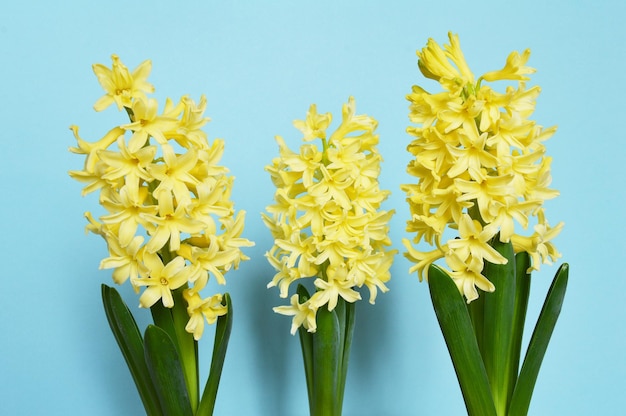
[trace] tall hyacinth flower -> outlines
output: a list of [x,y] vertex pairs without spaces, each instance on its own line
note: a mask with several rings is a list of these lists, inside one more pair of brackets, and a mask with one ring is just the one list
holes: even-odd
[[[96,111],[104,110],[113,104],[128,115],[128,122],[115,126],[100,139],[92,142],[82,139],[77,126],[71,127],[78,145],[69,151],[85,156],[84,169],[69,171],[71,177],[85,184],[83,195],[98,191],[103,213],[97,220],[89,211],[85,214],[88,220],[87,230],[99,235],[106,241],[109,254],[100,264],[100,268],[112,270],[113,281],[119,285],[129,281],[136,293],[140,292],[139,307],[151,309],[155,325],[147,328],[143,340],[132,317],[114,289],[103,286],[104,305],[113,331],[129,365],[148,414],[172,411],[176,414],[187,414],[187,407],[197,414],[210,414],[214,402],[220,372],[215,372],[200,402],[199,393],[197,346],[207,324],[218,323],[220,338],[214,347],[223,353],[215,359],[215,365],[223,360],[231,324],[231,303],[228,294],[205,294],[210,277],[220,285],[225,284],[225,274],[247,259],[241,249],[254,244],[241,236],[244,226],[245,211],[236,212],[230,199],[233,178],[219,162],[224,150],[224,140],[217,139],[210,142],[202,129],[209,120],[204,114],[206,99],[203,95],[197,103],[186,95],[177,102],[167,99],[161,113],[156,99],[146,96],[155,89],[147,80],[151,67],[151,61],[144,61],[132,72],[113,54],[111,68],[98,63],[92,68],[105,93],[93,106]],[[165,362],[181,369],[185,386],[172,385],[179,375],[160,367]],[[185,391],[184,398],[167,392],[179,387]],[[142,357],[143,348],[130,355],[133,346],[144,345],[146,358]],[[167,400],[175,396],[181,401],[174,403]]]
[[[294,121],[294,125],[303,135],[303,143],[298,152],[291,151],[282,137],[277,137],[280,155],[266,168],[276,188],[275,203],[269,206],[262,218],[274,237],[274,245],[265,255],[277,272],[267,287],[277,287],[281,298],[288,298],[293,283],[299,283],[298,288],[290,297],[290,304],[274,308],[276,313],[292,316],[291,334],[299,332],[304,354],[311,415],[340,415],[354,318],[354,303],[362,298],[358,289],[364,286],[369,290],[369,302],[374,304],[378,291],[386,292],[395,250],[389,250],[388,223],[394,212],[379,209],[390,193],[379,188],[378,179],[382,157],[377,151],[378,135],[374,134],[378,123],[372,117],[355,114],[355,100],[351,97],[343,107],[341,123],[333,133],[326,133],[333,117],[328,113],[319,115],[315,105],[311,105],[305,120]],[[303,284],[311,280],[314,293],[310,295]],[[323,351],[326,346],[334,352]]]
[[[497,264],[505,264],[507,260],[488,244],[495,236],[502,243],[512,242],[514,252],[527,252],[532,258],[531,268],[538,271],[541,263],[550,263],[561,257],[552,241],[563,227],[563,222],[551,227],[545,217],[544,201],[558,196],[558,191],[549,188],[551,157],[547,156],[544,142],[554,134],[556,127],[543,128],[530,119],[540,90],[539,86],[527,87],[526,82],[535,69],[525,66],[531,51],[512,52],[501,70],[489,72],[476,79],[465,61],[457,36],[450,34],[450,44],[442,48],[431,38],[425,48],[418,52],[419,68],[426,77],[438,81],[444,91],[432,94],[417,85],[407,97],[410,103],[410,121],[420,125],[406,129],[413,138],[407,149],[414,157],[406,171],[417,179],[417,183],[401,185],[407,194],[411,215],[406,231],[416,233],[412,241],[405,239],[406,255],[415,264],[410,272],[417,272],[420,278],[427,277],[429,264],[443,258],[451,276],[469,303],[478,298],[478,289],[492,293],[496,288],[482,272],[486,261]],[[508,86],[502,94],[485,83],[493,81],[517,81],[517,86]],[[433,246],[433,250],[423,251],[416,247],[421,241]],[[524,233],[533,219],[535,224],[531,233]]]
[[[550,158],[543,143],[555,133],[556,127],[544,128],[531,119],[540,87],[526,85],[535,69],[526,65],[531,51],[511,52],[502,69],[485,73],[476,79],[464,58],[457,35],[449,34],[449,42],[443,48],[432,39],[417,53],[419,69],[425,77],[437,81],[443,91],[432,93],[416,85],[407,97],[410,104],[409,120],[416,125],[406,129],[412,139],[407,149],[413,157],[408,166],[408,172],[417,182],[403,185],[412,216],[407,223],[407,231],[415,234],[412,240],[405,239],[406,257],[414,263],[409,272],[428,279],[434,306],[455,367],[469,414],[482,415],[526,414],[537,373],[563,300],[569,268],[566,263],[558,270],[521,370],[519,366],[521,342],[528,299],[531,272],[558,259],[560,255],[552,241],[562,229],[563,222],[551,227],[545,215],[544,202],[559,195],[551,187]],[[502,93],[492,88],[491,82],[510,83]]]

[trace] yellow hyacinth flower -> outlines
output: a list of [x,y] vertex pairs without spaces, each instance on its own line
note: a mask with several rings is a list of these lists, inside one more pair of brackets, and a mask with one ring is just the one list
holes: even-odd
[[191,267],[186,265],[184,259],[179,256],[173,259],[164,265],[161,259],[157,254],[151,253],[145,253],[143,257],[143,261],[148,271],[145,276],[136,280],[135,284],[138,286],[147,286],[140,298],[140,307],[149,308],[159,300],[162,300],[163,305],[169,308],[173,307],[174,303],[172,291],[181,287],[188,281],[188,277],[191,272]]
[[[487,291],[496,290],[482,273],[485,261],[498,264],[507,261],[487,244],[494,236],[503,242],[512,242],[515,251],[527,251],[532,259],[532,269],[538,269],[541,262],[551,262],[560,256],[551,241],[561,231],[562,223],[552,228],[547,223],[542,207],[543,202],[558,195],[558,191],[549,188],[551,158],[547,157],[544,142],[556,131],[555,127],[543,128],[530,119],[540,87],[527,88],[525,83],[535,70],[526,65],[531,51],[511,53],[502,69],[485,73],[476,79],[464,58],[457,35],[449,34],[449,44],[442,47],[430,38],[425,48],[417,52],[420,71],[428,78],[436,79],[444,91],[432,94],[415,85],[407,98],[410,103],[409,119],[418,125],[406,129],[413,138],[407,149],[414,156],[407,168],[408,173],[417,178],[417,183],[403,185],[412,216],[407,223],[407,231],[417,233],[413,239],[402,241],[407,250],[405,256],[415,263],[410,272],[418,272],[420,279],[427,276],[428,266],[439,259],[445,259],[449,273],[468,302],[479,297],[476,288]],[[503,93],[493,90],[486,82],[503,80],[517,81],[517,86],[509,85]],[[532,235],[524,237],[523,232],[532,223],[536,224]],[[423,251],[418,246],[423,242],[436,248]],[[456,238],[445,240],[451,232]]]
[[[378,137],[375,133],[377,122],[369,116],[355,114],[355,100],[351,97],[343,107],[341,123],[331,135],[326,131],[332,120],[331,114],[319,114],[315,105],[311,106],[305,120],[294,121],[294,126],[302,132],[304,143],[298,152],[291,151],[282,137],[276,137],[280,153],[266,169],[276,187],[275,202],[262,217],[274,237],[274,245],[265,255],[277,272],[268,287],[278,286],[281,298],[288,298],[291,284],[310,278],[317,291],[302,304],[296,295],[291,296],[291,304],[274,308],[275,312],[293,317],[291,332],[295,333],[301,325],[310,332],[316,332],[316,312],[323,307],[332,312],[340,298],[351,304],[362,298],[357,289],[366,286],[369,290],[371,303],[375,302],[377,291],[388,291],[385,284],[390,278],[389,270],[396,250],[389,250],[388,222],[394,211],[380,211],[381,204],[390,193],[379,188],[378,179],[382,159],[376,148]],[[312,144],[313,140],[320,140],[319,145]]]
[[112,68],[97,63],[93,69],[106,94],[96,102],[95,109],[99,112],[114,103],[130,117],[131,121],[112,128],[102,139],[90,142],[80,138],[76,125],[71,127],[78,145],[69,151],[86,156],[83,169],[71,171],[69,176],[86,184],[83,193],[100,191],[100,203],[104,211],[98,221],[89,213],[87,230],[102,236],[107,242],[109,256],[102,260],[100,268],[113,269],[113,281],[119,284],[129,280],[136,291],[144,288],[140,298],[140,307],[150,307],[160,301],[168,309],[174,306],[173,291],[182,289],[190,319],[186,329],[198,340],[203,333],[204,321],[210,324],[225,311],[220,294],[203,297],[201,292],[207,285],[210,275],[219,284],[225,284],[224,275],[247,258],[241,249],[254,244],[242,237],[245,211],[236,212],[230,197],[233,181],[225,167],[218,165],[224,150],[224,141],[217,139],[210,144],[202,128],[209,120],[204,114],[206,99],[203,95],[198,103],[184,95],[177,103],[168,98],[160,114],[157,100],[145,96],[155,90],[147,80],[151,67],[150,61],[145,61],[132,72],[114,54]]
[[196,292],[188,289],[183,292],[183,296],[188,304],[187,309],[190,319],[185,328],[187,332],[192,333],[195,340],[199,340],[204,332],[205,321],[209,324],[215,323],[218,317],[227,313],[227,308],[222,303],[222,294],[216,294],[208,298],[204,299]]
[[93,70],[106,94],[97,101],[94,105],[95,111],[101,111],[105,109],[113,103],[115,103],[120,111],[124,107],[131,107],[133,101],[137,98],[145,98],[145,93],[154,93],[154,87],[147,80],[151,70],[151,61],[147,60],[143,62],[131,73],[126,66],[122,63],[117,55],[112,55],[112,69],[100,64],[93,64]]

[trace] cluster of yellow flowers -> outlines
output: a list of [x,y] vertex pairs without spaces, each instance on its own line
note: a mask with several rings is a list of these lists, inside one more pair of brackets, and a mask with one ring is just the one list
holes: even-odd
[[89,142],[80,137],[76,126],[71,127],[78,144],[69,151],[86,156],[83,170],[69,172],[71,177],[85,183],[83,195],[100,190],[100,204],[108,211],[97,220],[88,212],[88,230],[102,236],[107,242],[109,257],[102,260],[100,268],[113,269],[113,280],[120,285],[129,279],[136,292],[145,287],[139,299],[140,307],[150,307],[160,300],[165,307],[171,308],[174,304],[172,291],[182,289],[190,319],[185,329],[199,339],[203,332],[205,319],[209,324],[227,312],[220,293],[203,299],[201,292],[207,284],[210,273],[219,284],[225,284],[224,274],[247,258],[240,249],[254,244],[240,236],[244,226],[244,211],[235,212],[230,196],[233,181],[226,168],[218,165],[224,149],[224,142],[218,139],[209,144],[206,133],[200,129],[210,120],[203,116],[207,101],[203,95],[198,104],[185,95],[177,104],[168,99],[162,114],[158,114],[158,101],[147,97],[155,88],[146,80],[151,70],[151,61],[145,61],[132,72],[113,54],[112,68],[97,64],[92,67],[106,94],[95,103],[94,109],[100,112],[115,102],[118,110],[125,109],[130,118],[130,123],[114,127],[100,140]]
[[[388,237],[388,222],[394,212],[378,210],[390,192],[379,189],[378,178],[382,159],[376,148],[378,137],[374,132],[378,123],[367,115],[355,115],[355,103],[352,97],[343,107],[341,125],[327,138],[326,130],[331,122],[331,114],[318,114],[315,105],[311,106],[305,120],[293,123],[303,134],[305,142],[298,153],[292,152],[281,137],[277,137],[280,155],[267,168],[276,187],[275,204],[267,207],[268,215],[263,215],[264,221],[272,233],[276,242],[266,256],[277,272],[268,287],[278,286],[281,298],[287,298],[291,283],[303,278],[313,278],[316,291],[309,299],[300,304],[298,294],[291,296],[291,305],[274,308],[277,313],[293,315],[292,334],[301,326],[312,332],[316,332],[316,312],[325,304],[330,312],[335,308],[339,297],[351,303],[362,298],[356,288],[366,286],[370,292],[370,302],[374,303],[378,290],[387,291],[385,284],[390,278],[389,270],[396,250],[386,249],[391,243]],[[321,148],[310,142],[321,139]]]
[[[529,119],[534,110],[536,98],[540,91],[538,86],[527,88],[525,82],[534,70],[526,65],[530,52],[511,52],[503,69],[486,73],[476,81],[464,58],[456,35],[449,34],[449,43],[442,48],[430,38],[426,47],[417,52],[419,68],[425,77],[439,81],[444,91],[433,95],[417,85],[407,97],[410,102],[410,121],[422,125],[406,129],[415,138],[407,148],[414,158],[408,165],[408,173],[418,178],[418,183],[403,185],[411,211],[411,219],[407,224],[407,231],[417,233],[412,242],[405,239],[406,255],[414,264],[410,272],[418,272],[420,279],[427,276],[428,265],[444,257],[451,276],[469,303],[478,297],[477,287],[485,291],[494,291],[494,286],[482,273],[485,260],[495,264],[504,264],[507,260],[487,243],[494,237],[503,242],[511,242],[515,252],[526,251],[532,257],[532,269],[538,269],[541,262],[549,263],[560,256],[550,241],[560,232],[563,223],[551,228],[545,219],[543,202],[558,195],[557,191],[549,189],[551,157],[545,156],[546,150],[543,142],[555,132],[555,127],[545,129]],[[517,87],[507,86],[505,93],[499,93],[482,83],[503,80],[517,81]],[[529,226],[529,217],[536,217],[533,234],[526,236],[515,233],[515,221],[525,229]],[[458,237],[442,243],[444,232],[449,228],[458,229]],[[431,251],[421,251],[414,247],[423,240],[436,248]]]

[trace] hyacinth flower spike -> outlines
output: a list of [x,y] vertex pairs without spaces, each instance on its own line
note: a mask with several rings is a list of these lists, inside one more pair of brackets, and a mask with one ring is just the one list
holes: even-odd
[[[418,66],[424,77],[439,82],[442,92],[430,93],[420,86],[414,86],[407,98],[410,103],[409,119],[414,124],[406,130],[413,138],[407,149],[413,157],[407,170],[418,182],[403,185],[411,215],[406,230],[416,234],[412,240],[404,239],[405,255],[414,264],[409,271],[417,273],[420,279],[428,279],[432,302],[457,375],[469,415],[526,415],[539,369],[562,305],[568,278],[569,265],[563,264],[556,273],[520,368],[522,341],[532,270],[539,270],[541,263],[551,264],[561,256],[552,242],[564,225],[550,226],[545,215],[544,201],[556,197],[559,192],[549,188],[551,158],[547,156],[544,141],[554,134],[556,127],[543,128],[530,119],[540,90],[538,86],[529,87],[525,84],[536,70],[526,65],[531,51],[514,52],[509,55],[503,68],[475,78],[463,55],[457,35],[449,34],[449,43],[442,48],[432,38],[418,53]],[[495,81],[514,82],[502,94],[486,83]],[[433,248],[424,251],[420,245],[425,243]]]
[[[224,149],[224,141],[217,139],[210,143],[202,127],[210,120],[203,115],[206,105],[204,96],[197,103],[185,95],[177,104],[168,99],[161,114],[156,100],[147,96],[155,90],[147,80],[151,67],[151,61],[144,61],[132,72],[113,54],[111,68],[97,64],[92,67],[105,93],[93,107],[100,112],[113,104],[128,115],[130,122],[114,127],[102,139],[92,142],[81,139],[77,126],[71,127],[78,144],[69,151],[86,156],[83,169],[70,171],[71,177],[86,184],[82,194],[99,192],[99,200],[105,212],[97,220],[89,211],[85,215],[89,223],[86,230],[104,237],[110,255],[101,261],[100,268],[112,270],[113,280],[117,285],[129,281],[136,293],[140,292],[139,307],[150,308],[153,321],[142,334],[133,316],[116,289],[102,284],[102,297],[109,324],[128,366],[148,415],[212,415],[232,324],[232,302],[228,293],[205,295],[211,275],[217,284],[225,284],[225,274],[247,258],[240,249],[254,244],[241,236],[245,213],[235,211],[230,195],[233,182],[226,168],[218,164]],[[200,395],[198,343],[207,325],[216,324],[213,354],[208,379]]]
[[395,250],[389,249],[388,222],[394,212],[379,209],[390,192],[379,189],[378,178],[382,159],[376,148],[378,137],[375,133],[377,122],[369,116],[355,114],[355,99],[351,98],[343,107],[341,123],[332,134],[327,133],[332,117],[330,113],[319,114],[315,105],[311,106],[305,119],[293,122],[304,136],[299,152],[291,151],[282,137],[276,137],[280,153],[267,168],[276,189],[273,203],[262,218],[274,237],[274,244],[265,256],[277,272],[267,287],[277,287],[281,298],[290,297],[289,304],[273,308],[276,313],[292,316],[291,334],[298,332],[302,349],[308,393],[310,415],[315,416],[341,416],[350,352],[355,322],[355,303],[361,299],[360,287],[368,288],[370,303],[374,304],[378,291],[386,292]]

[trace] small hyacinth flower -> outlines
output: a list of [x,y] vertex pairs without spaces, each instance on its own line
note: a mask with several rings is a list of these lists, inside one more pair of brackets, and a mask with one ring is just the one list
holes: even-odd
[[94,105],[95,111],[101,111],[115,103],[119,111],[125,107],[130,108],[134,99],[139,98],[146,99],[146,93],[153,93],[155,89],[153,85],[147,82],[151,69],[151,61],[147,60],[143,62],[131,73],[126,66],[122,63],[117,55],[112,55],[112,67],[110,68],[102,64],[93,64],[93,71],[106,94],[99,99]]
[[99,191],[101,204],[106,212],[97,220],[88,212],[89,223],[88,230],[100,235],[106,240],[110,255],[101,262],[101,268],[112,269],[114,282],[121,284],[128,279],[137,292],[144,287],[139,306],[148,308],[158,302],[169,309],[175,305],[172,292],[178,289],[184,290],[189,314],[189,323],[186,328],[198,340],[203,332],[204,322],[213,323],[216,317],[226,313],[226,308],[220,304],[223,295],[200,296],[211,275],[220,284],[225,284],[224,274],[249,258],[240,249],[254,244],[241,236],[245,212],[236,212],[230,197],[233,181],[226,168],[218,164],[224,149],[224,142],[218,138],[211,143],[202,129],[209,119],[203,115],[207,101],[203,95],[198,103],[184,95],[177,104],[168,99],[161,114],[156,100],[145,95],[155,90],[147,80],[151,67],[151,61],[144,61],[132,72],[113,54],[111,68],[96,63],[92,68],[106,93],[93,107],[100,112],[115,102],[119,110],[126,109],[131,122],[114,127],[100,140],[89,142],[82,139],[76,126],[71,127],[78,145],[70,148],[70,152],[85,155],[84,169],[69,172],[71,177],[85,183],[83,194]]
[[[370,304],[375,302],[378,291],[386,292],[395,250],[389,249],[388,223],[394,212],[381,210],[381,204],[389,196],[389,191],[379,189],[378,179],[382,158],[377,149],[376,119],[355,113],[355,100],[351,97],[343,106],[341,123],[333,133],[326,132],[332,120],[331,113],[319,114],[315,105],[311,105],[305,120],[294,121],[295,127],[303,133],[303,142],[298,152],[291,151],[282,137],[276,137],[280,153],[266,169],[276,187],[273,203],[262,217],[274,237],[273,246],[265,255],[277,272],[267,287],[277,287],[281,298],[288,298],[293,283],[298,283],[288,305],[275,307],[274,312],[292,317],[291,334],[298,332],[302,350],[311,416],[341,416],[350,352],[354,329],[356,302],[361,299],[359,288],[368,287]],[[310,295],[305,283],[315,292]]]
[[311,105],[305,120],[294,121],[294,126],[303,133],[303,143],[298,152],[291,151],[282,137],[276,137],[280,154],[267,169],[276,188],[274,204],[267,207],[268,214],[263,214],[263,220],[274,236],[274,245],[265,255],[277,272],[267,287],[278,287],[281,298],[288,298],[292,283],[311,278],[316,291],[304,302],[296,295],[291,296],[290,305],[275,307],[276,313],[293,316],[292,335],[302,326],[309,332],[315,332],[317,327],[315,316],[321,307],[333,311],[339,299],[352,304],[361,298],[358,288],[365,286],[369,289],[369,302],[374,304],[378,291],[386,292],[395,250],[389,250],[388,223],[394,212],[379,209],[390,193],[379,188],[378,179],[382,158],[377,150],[378,137],[374,132],[377,126],[377,121],[367,115],[355,115],[355,100],[351,97],[343,107],[341,123],[333,133],[326,133],[332,119],[331,113],[319,114],[315,105]]
[[[429,266],[439,259],[444,259],[450,275],[468,303],[478,298],[477,288],[488,292],[498,290],[483,273],[485,262],[504,264],[508,261],[490,246],[490,241],[495,238],[504,243],[511,242],[515,252],[528,252],[532,260],[531,269],[538,270],[541,263],[549,263],[560,257],[552,241],[564,225],[550,226],[545,218],[543,202],[557,196],[558,192],[550,188],[550,158],[543,143],[556,131],[556,127],[544,128],[530,120],[540,88],[525,85],[534,69],[526,66],[530,51],[511,53],[502,69],[486,73],[476,79],[464,58],[457,35],[449,34],[449,43],[442,48],[430,38],[426,47],[417,52],[419,69],[425,77],[438,81],[444,91],[431,93],[416,85],[407,97],[410,104],[409,120],[419,126],[410,126],[407,131],[413,138],[407,149],[414,156],[407,168],[408,173],[417,178],[417,183],[402,185],[410,208],[411,218],[407,223],[407,231],[416,233],[412,241],[405,239],[406,257],[415,263],[410,272],[417,272],[420,279],[427,278]],[[506,86],[505,92],[498,92],[485,83],[494,81],[516,81],[516,86]],[[519,234],[520,228],[526,230],[531,222],[536,223],[533,233]],[[433,250],[423,251],[416,246],[423,242],[433,246]]]

